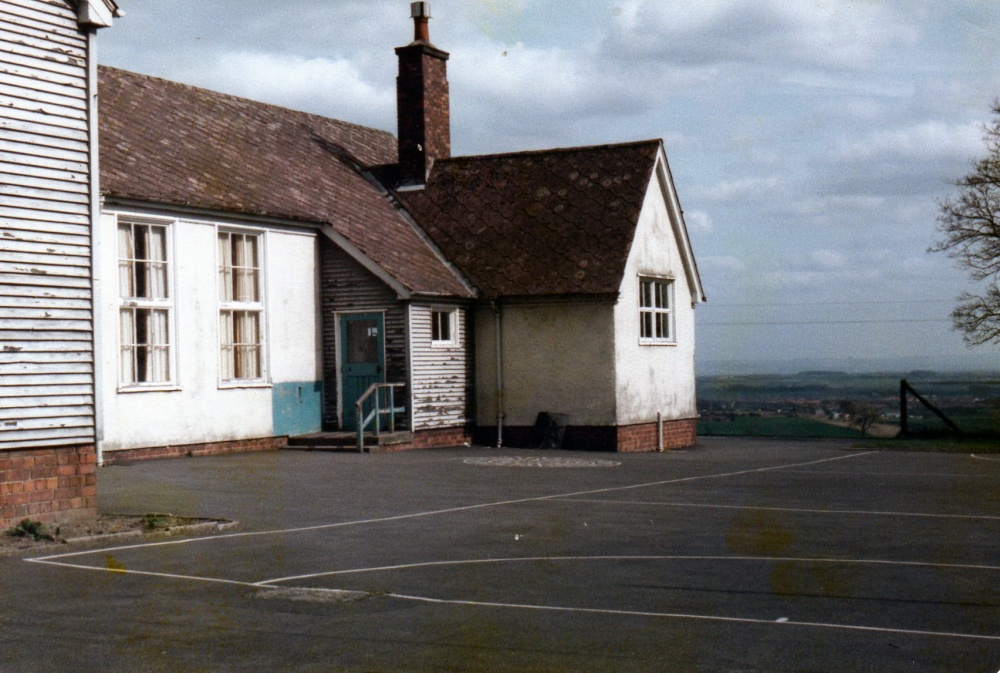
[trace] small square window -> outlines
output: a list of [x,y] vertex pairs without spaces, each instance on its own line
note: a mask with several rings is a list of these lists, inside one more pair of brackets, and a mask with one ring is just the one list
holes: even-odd
[[639,282],[639,294],[640,340],[645,343],[675,343],[672,307],[673,303],[673,281],[641,278]]
[[437,346],[452,346],[456,344],[456,328],[455,324],[456,316],[456,312],[454,309],[448,310],[438,310],[436,309],[431,311],[431,335],[432,345]]

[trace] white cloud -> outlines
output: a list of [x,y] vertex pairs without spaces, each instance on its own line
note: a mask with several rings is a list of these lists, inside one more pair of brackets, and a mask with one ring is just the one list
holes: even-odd
[[729,201],[749,199],[760,199],[777,190],[781,182],[778,176],[769,176],[765,177],[757,177],[734,180],[724,180],[710,186],[696,187],[690,190],[692,196],[697,199],[711,201]]
[[969,158],[982,151],[982,130],[978,124],[950,124],[932,121],[926,121],[899,128],[890,128],[872,132],[860,138],[841,138],[839,152],[843,158],[854,161],[876,158],[899,158],[932,161],[936,158]]
[[846,267],[848,263],[848,257],[842,253],[833,250],[824,249],[820,250],[814,250],[810,255],[811,260],[817,265],[826,269],[842,269]]
[[708,255],[699,257],[699,266],[706,270],[719,270],[733,272],[738,272],[746,270],[746,265],[738,257],[731,255]]
[[712,220],[710,216],[707,212],[698,210],[689,211],[684,214],[684,219],[689,231],[700,233],[711,233],[714,228]]
[[630,55],[657,59],[667,56],[688,63],[746,62],[794,64],[796,68],[806,64],[855,70],[873,65],[890,45],[911,42],[919,36],[917,28],[908,21],[909,15],[895,11],[890,3],[804,0],[702,0],[698,2],[665,2],[661,0],[632,0],[625,3],[607,47],[609,52],[620,50]]
[[254,53],[226,53],[217,58],[213,64],[199,67],[196,76],[202,86],[256,100],[321,114],[358,123],[395,129],[395,91],[388,88],[380,88],[368,81],[352,61],[344,59],[303,58],[297,56]]

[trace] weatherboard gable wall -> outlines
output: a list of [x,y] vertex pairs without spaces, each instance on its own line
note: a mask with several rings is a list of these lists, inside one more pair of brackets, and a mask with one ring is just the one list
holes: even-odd
[[94,43],[97,27],[109,25],[117,7],[110,1],[63,2],[50,0],[10,0],[0,4],[0,95],[0,231],[0,489],[0,526],[24,517],[47,520],[93,515],[96,503],[95,444],[98,424],[95,409],[91,266],[92,252],[91,228],[97,197]]

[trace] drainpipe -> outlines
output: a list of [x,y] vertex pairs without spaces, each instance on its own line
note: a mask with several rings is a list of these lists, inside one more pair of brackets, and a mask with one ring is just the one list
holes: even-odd
[[102,295],[101,270],[101,202],[99,182],[98,117],[98,83],[96,43],[97,31],[95,27],[87,27],[87,59],[88,63],[87,82],[90,190],[91,248],[91,279],[92,337],[94,438],[97,466],[104,466],[104,422],[102,349],[103,339],[101,299]]
[[657,451],[662,453],[664,451],[663,432],[663,426],[662,413],[658,411],[657,416]]
[[494,302],[492,304],[494,312],[496,340],[496,371],[497,409],[497,448],[502,448],[502,436],[503,430],[504,408],[503,404],[504,398],[503,370],[502,349],[502,318],[501,309],[498,303]]

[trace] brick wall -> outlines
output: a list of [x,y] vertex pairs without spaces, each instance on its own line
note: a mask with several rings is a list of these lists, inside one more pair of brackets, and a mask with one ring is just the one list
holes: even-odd
[[[657,423],[652,423],[625,426],[566,426],[561,448],[566,450],[620,452],[655,451],[657,447]],[[666,450],[690,447],[696,444],[696,419],[663,421],[663,445]],[[503,428],[504,446],[519,448],[536,448],[540,446],[542,438],[537,428],[526,426],[507,426]],[[474,435],[477,446],[496,446],[496,427],[479,426],[475,430]]]
[[[656,451],[658,446],[657,441],[657,422],[617,427],[617,452],[625,452]],[[665,450],[685,448],[694,446],[696,442],[696,419],[691,419],[663,421],[663,445]]]
[[446,69],[447,53],[427,44],[416,43],[395,49],[399,59],[399,74],[397,78],[397,113],[400,171],[403,182],[423,183],[429,158],[442,159],[450,157],[450,114],[449,91]]
[[183,445],[178,445],[109,451],[104,453],[103,458],[106,465],[122,464],[135,461],[168,458],[221,455],[259,451],[269,451],[276,450],[285,445],[288,438],[284,436],[232,441]]
[[96,517],[96,454],[93,445],[5,451],[0,452],[0,528],[5,529],[26,518],[47,522],[57,522]]
[[412,441],[404,443],[383,445],[374,450],[381,452],[394,452],[407,450],[437,448],[457,447],[472,442],[472,429],[467,427],[451,427],[425,430],[414,432]]

